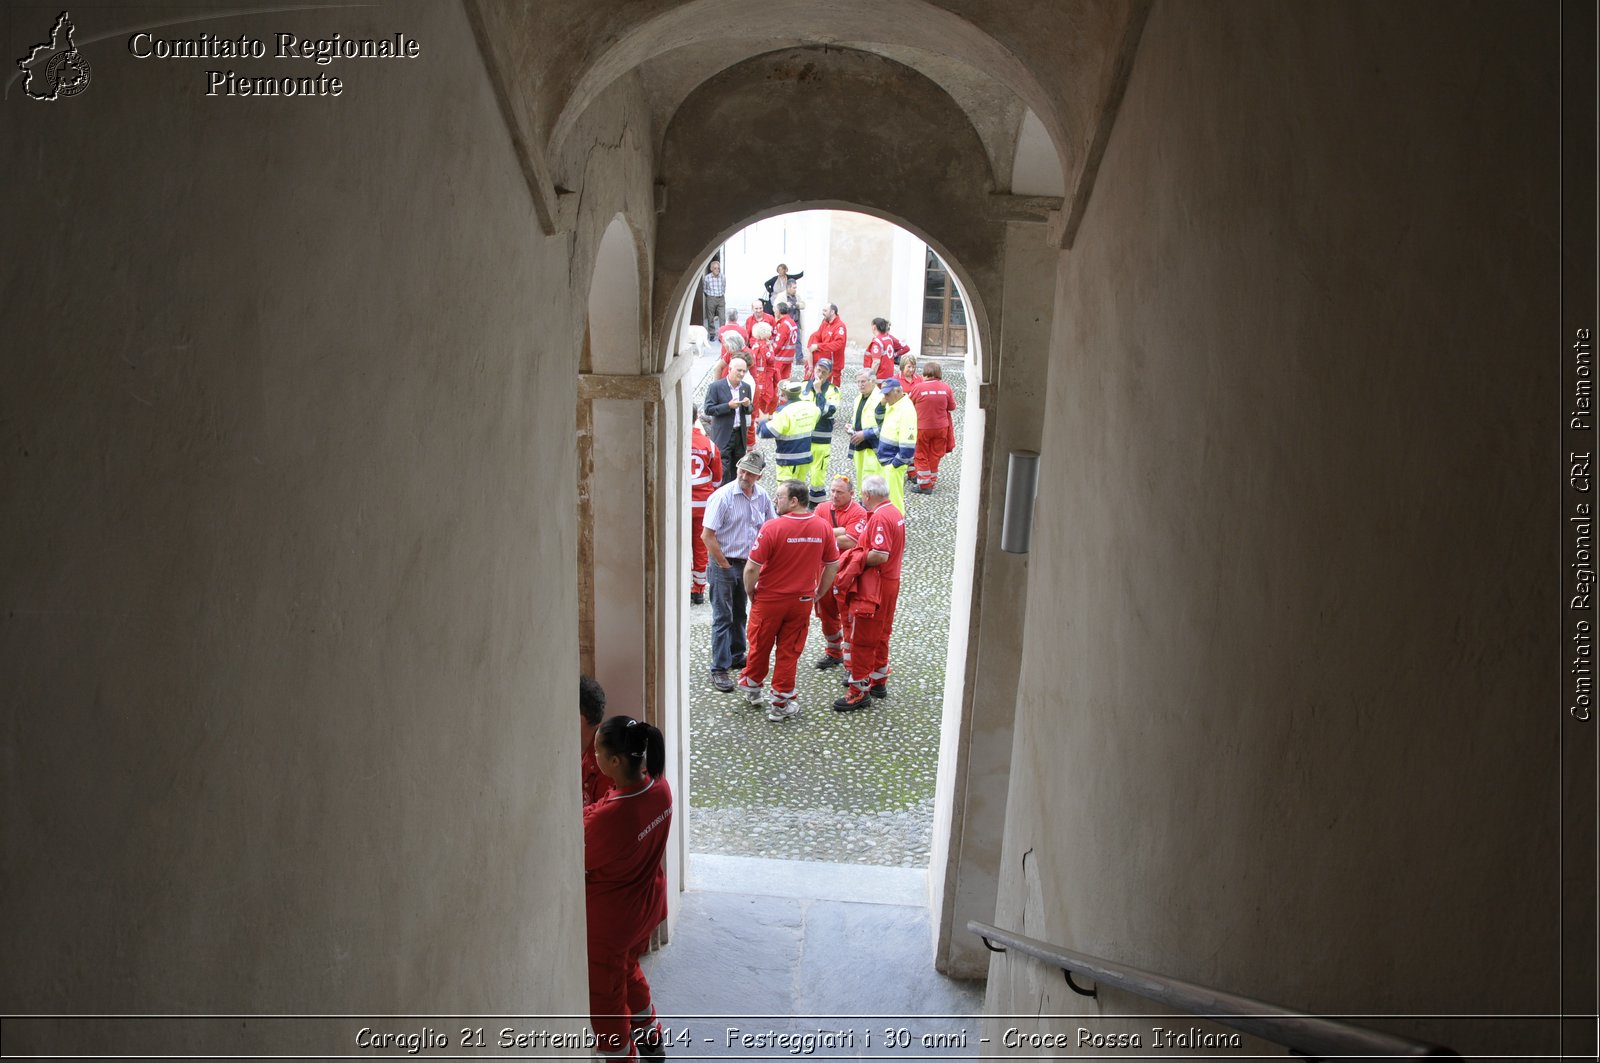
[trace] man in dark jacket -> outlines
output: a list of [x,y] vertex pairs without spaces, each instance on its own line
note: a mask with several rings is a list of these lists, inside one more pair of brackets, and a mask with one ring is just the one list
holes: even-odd
[[722,483],[726,484],[735,478],[737,463],[747,450],[747,431],[752,422],[753,387],[746,377],[747,365],[743,358],[735,357],[730,361],[727,375],[722,379],[712,381],[705,392],[704,409],[709,422],[708,434],[720,453],[723,471]]

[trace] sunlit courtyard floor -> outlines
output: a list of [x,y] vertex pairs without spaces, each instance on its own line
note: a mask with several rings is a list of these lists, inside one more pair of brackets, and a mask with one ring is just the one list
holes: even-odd
[[[932,496],[907,493],[907,542],[901,594],[890,650],[890,697],[859,713],[837,713],[830,706],[842,690],[839,668],[819,673],[812,664],[824,651],[819,622],[814,617],[799,671],[800,717],[774,724],[737,694],[719,694],[709,682],[710,605],[691,606],[691,770],[689,836],[691,852],[925,868],[928,864],[946,661],[959,484],[965,453],[960,447],[942,463],[938,488]],[[960,439],[966,400],[964,375],[959,362],[945,362],[946,378],[957,395],[956,438]],[[831,472],[849,472],[842,415],[833,450]],[[842,391],[846,409],[854,409],[855,385],[847,378]],[[759,447],[771,459],[773,443],[764,439]],[[770,473],[762,482],[770,491],[775,481]]]

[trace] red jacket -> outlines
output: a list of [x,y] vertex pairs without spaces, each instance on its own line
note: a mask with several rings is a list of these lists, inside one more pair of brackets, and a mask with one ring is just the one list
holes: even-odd
[[666,915],[666,882],[662,860],[671,824],[672,794],[664,778],[652,779],[644,787],[625,793],[614,790],[584,810],[585,878],[589,950],[622,951],[643,942]]
[[[910,351],[910,347],[888,333],[876,336],[870,341],[864,353],[864,366],[876,369],[878,379],[884,379],[894,374],[898,359]],[[884,357],[888,358],[886,371]]]
[[949,427],[952,423],[951,414],[958,406],[951,386],[941,379],[924,378],[909,387],[907,394],[915,406],[919,432]]
[[765,312],[758,312],[752,311],[743,324],[743,331],[747,341],[753,340],[753,331],[756,324],[763,321],[772,326],[776,332],[777,324],[777,319]]
[[864,547],[858,546],[843,553],[840,558],[840,565],[832,591],[835,595],[841,615],[847,614],[868,617],[874,616],[881,602],[882,590],[881,566],[867,567],[866,560],[868,550]]
[[723,471],[720,451],[700,429],[697,425],[691,433],[690,471],[691,500],[697,504],[703,504],[722,482]]
[[808,353],[810,347],[815,344],[818,348],[814,356],[808,359],[808,364],[813,364],[816,359],[827,358],[838,368],[847,343],[847,329],[842,319],[836,316],[833,321],[822,323],[807,341]]
[[786,315],[778,320],[772,341],[777,352],[776,357],[782,360],[792,362],[794,360],[798,335],[797,327],[790,316]]

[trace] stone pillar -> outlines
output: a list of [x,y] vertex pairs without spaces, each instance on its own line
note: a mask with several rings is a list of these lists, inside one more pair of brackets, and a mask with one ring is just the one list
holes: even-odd
[[[982,447],[981,482],[964,484],[957,555],[973,557],[970,595],[957,590],[951,636],[930,884],[932,907],[937,911],[935,957],[938,969],[954,976],[981,977],[988,967],[986,950],[964,927],[969,918],[992,919],[996,898],[1026,600],[1027,558],[999,550],[1008,452],[1040,447],[1058,251],[1048,245],[1042,223],[1007,223],[1001,303],[994,332],[998,349],[973,362],[996,366],[997,379],[968,389],[983,409],[968,411],[963,447]],[[966,638],[961,639],[959,606],[966,598]]]

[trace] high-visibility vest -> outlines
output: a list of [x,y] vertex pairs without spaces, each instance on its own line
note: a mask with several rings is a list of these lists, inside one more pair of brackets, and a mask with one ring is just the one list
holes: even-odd
[[830,443],[834,428],[834,419],[839,407],[840,391],[830,383],[825,384],[820,395],[816,392],[814,379],[805,384],[800,401],[812,403],[819,409],[819,417],[812,434],[812,440],[816,443]]
[[880,463],[885,466],[904,466],[912,463],[915,450],[917,423],[915,404],[903,396],[899,401],[887,407],[879,433],[876,455]]
[[850,432],[865,432],[865,439],[860,444],[852,443],[851,450],[862,450],[875,448],[877,444],[878,434],[886,409],[881,392],[875,388],[868,396],[858,396]]
[[810,463],[812,435],[819,416],[819,410],[815,403],[796,400],[788,403],[760,426],[760,434],[776,439],[776,464],[791,467]]

